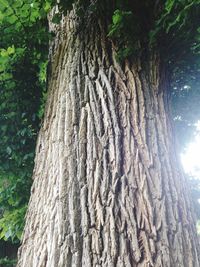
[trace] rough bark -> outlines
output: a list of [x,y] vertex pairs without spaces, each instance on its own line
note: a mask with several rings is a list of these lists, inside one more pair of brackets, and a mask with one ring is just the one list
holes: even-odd
[[115,59],[113,46],[107,39],[102,24],[97,22],[89,28],[80,28],[72,14],[62,21],[61,31],[56,37],[51,56],[51,71],[49,79],[49,93],[44,122],[39,134],[36,155],[32,190],[22,244],[19,254],[18,267],[72,267],[109,266],[126,267],[131,266],[196,267],[200,265],[198,258],[198,245],[194,221],[185,181],[176,156],[172,129],[169,119],[166,76],[157,53],[150,54],[145,58],[139,57],[131,62],[126,61],[122,69]]

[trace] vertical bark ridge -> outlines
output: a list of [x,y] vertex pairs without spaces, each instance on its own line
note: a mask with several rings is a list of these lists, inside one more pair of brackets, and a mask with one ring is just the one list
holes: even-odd
[[49,83],[49,93],[43,126],[39,134],[35,160],[34,179],[22,246],[19,255],[18,267],[78,267],[103,266],[116,267],[135,266],[194,267],[199,265],[196,247],[196,240],[192,215],[184,186],[184,180],[174,151],[172,132],[167,113],[165,80],[160,70],[159,56],[155,54],[143,63],[140,58],[134,63],[126,62],[123,70],[115,60],[114,55],[107,56],[113,45],[105,41],[105,35],[100,26],[91,27],[90,32],[76,30],[76,22],[67,17],[60,34],[56,39],[51,58],[51,75]]

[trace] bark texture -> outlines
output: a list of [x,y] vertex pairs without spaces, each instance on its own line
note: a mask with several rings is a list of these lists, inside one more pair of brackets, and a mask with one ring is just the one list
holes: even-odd
[[39,134],[35,161],[34,178],[22,245],[19,254],[18,267],[90,267],[94,266],[123,267],[145,267],[150,266],[161,267],[200,267],[198,256],[198,244],[192,212],[185,181],[176,156],[171,127],[168,116],[167,85],[165,75],[160,63],[159,56],[155,53],[145,58],[138,57],[133,63],[126,61],[122,69],[115,59],[113,47],[107,40],[102,24],[97,22],[89,28],[81,28],[71,14],[61,22],[61,29],[55,40],[51,54],[51,71],[49,79],[49,93],[43,125]]

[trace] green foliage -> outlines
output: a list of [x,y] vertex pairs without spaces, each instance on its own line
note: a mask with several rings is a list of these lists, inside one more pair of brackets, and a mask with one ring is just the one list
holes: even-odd
[[16,1],[10,0],[1,0],[0,3],[1,3],[0,16],[0,23],[9,26],[6,30],[6,32],[10,32],[12,29],[13,24],[15,28],[15,31],[20,31],[23,27],[24,31],[27,27],[29,27],[33,25],[39,20],[46,17],[47,12],[50,10],[51,6],[49,1],[39,1],[35,0],[29,1],[28,0],[24,1],[20,0]]
[[178,31],[188,23],[187,19],[189,19],[191,14],[191,11],[194,11],[199,6],[200,2],[199,0],[188,0],[184,1],[170,0],[166,0],[164,8],[163,13],[161,17],[157,22],[157,26],[160,27],[158,26],[164,27],[164,28],[167,34],[168,33],[175,27],[177,32]]
[[[108,30],[108,36],[115,42],[117,53],[121,54],[121,57],[129,57],[132,55],[138,55],[138,44],[141,43],[140,50],[148,50],[155,47],[160,48],[161,52],[165,54],[165,60],[171,60],[177,58],[177,54],[181,52],[182,54],[182,58],[186,54],[190,54],[192,51],[198,53],[200,36],[200,29],[199,31],[200,19],[199,15],[200,9],[200,0],[187,0],[183,1],[179,0],[168,0],[164,2],[160,1],[148,1],[142,0],[133,2],[118,0],[115,5],[112,17],[112,23]],[[181,51],[179,48],[180,42],[182,47]]]
[[134,21],[136,24],[136,20],[133,15],[132,11],[124,11],[118,9],[114,11],[112,18],[112,24],[109,26],[108,35],[112,40],[116,42],[117,49],[117,53],[116,57],[119,62],[121,62],[125,59],[133,55],[137,52],[138,48],[138,41],[137,43],[138,38],[139,26],[137,25],[134,25]]
[[164,5],[156,19],[152,28],[149,34],[150,38],[150,43],[152,44],[156,42],[159,46],[161,50],[168,53],[168,58],[172,59],[173,58],[175,59],[180,52],[180,42],[181,44],[181,51],[182,59],[186,55],[191,54],[192,50],[197,52],[199,45],[199,40],[198,42],[200,19],[199,15],[200,9],[200,0],[184,0],[186,1],[167,0]]
[[0,266],[7,267],[14,267],[16,265],[17,261],[14,259],[10,259],[7,257],[3,258],[0,258]]
[[0,48],[0,208],[0,238],[14,242],[19,242],[23,228],[24,222],[24,217],[29,197],[33,164],[35,143],[39,127],[40,120],[43,114],[41,106],[44,102],[43,97],[46,91],[46,76],[48,45],[48,41],[50,36],[48,32],[46,15],[51,7],[51,1],[39,1],[19,0],[15,1],[11,0],[0,0],[0,31],[1,35]]
[[[20,241],[24,226],[24,219],[27,207],[26,205],[21,207],[22,208],[18,208],[18,206],[12,202],[9,204],[14,206],[12,207],[16,207],[12,210],[10,210],[4,211],[4,215],[3,218],[0,219],[0,226],[1,231],[0,238],[6,240],[10,240],[14,243]],[[13,201],[13,197],[11,195],[10,201]]]
[[126,34],[127,27],[132,20],[133,15],[131,11],[129,11],[115,10],[113,15],[112,18],[112,23],[110,26],[108,36],[111,37],[118,38],[122,38],[122,35]]

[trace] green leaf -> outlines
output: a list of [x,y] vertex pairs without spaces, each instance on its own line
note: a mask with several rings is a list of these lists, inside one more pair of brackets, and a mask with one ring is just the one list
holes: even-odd
[[122,11],[118,10],[117,9],[114,13],[113,18],[112,16],[113,24],[117,24],[122,22],[123,16]]
[[45,12],[48,13],[51,9],[52,5],[51,7],[51,3],[46,1],[43,5]]
[[166,9],[169,14],[172,9],[176,1],[177,0],[167,0],[165,4],[165,9]]
[[9,46],[7,50],[8,54],[9,55],[16,53],[15,52],[15,48],[13,44],[10,48]]
[[14,24],[18,19],[15,15],[10,15],[12,16],[7,16],[7,20],[10,24]]
[[0,5],[2,5],[4,7],[9,7],[9,5],[7,1],[5,0],[0,0]]

